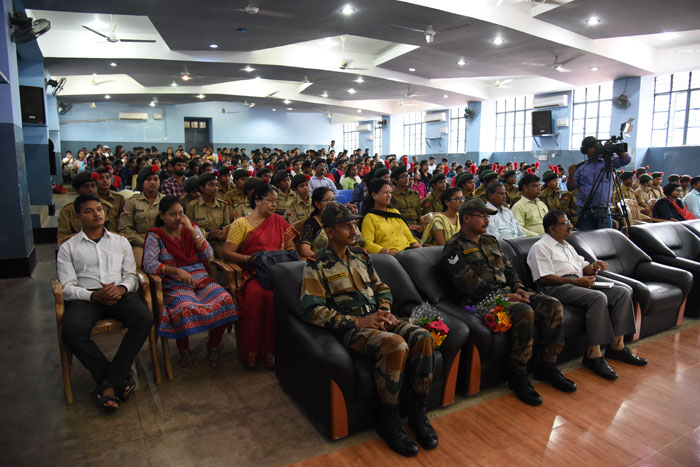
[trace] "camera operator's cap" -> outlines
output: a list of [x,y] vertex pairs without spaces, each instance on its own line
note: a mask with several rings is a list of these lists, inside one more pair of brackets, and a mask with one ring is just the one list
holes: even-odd
[[652,181],[652,176],[648,174],[644,173],[646,174],[642,174],[639,178],[639,182],[641,183],[645,183],[651,181]]
[[289,177],[289,175],[286,170],[279,170],[274,173],[274,175],[272,179],[273,183],[278,183],[285,179]]
[[498,178],[498,174],[496,172],[492,171],[483,172],[479,179],[484,183],[488,183],[493,180],[497,178]]
[[690,181],[691,179],[692,178],[688,175],[683,175],[680,177],[680,181],[683,182]]
[[407,173],[407,169],[405,165],[400,165],[391,170],[391,176],[390,174],[391,179],[397,179],[401,177],[404,173]]
[[490,215],[496,214],[498,211],[488,208],[484,202],[479,198],[469,198],[460,205],[459,210],[460,216],[466,212],[473,211],[481,212]]
[[238,180],[241,178],[245,177],[249,177],[249,174],[247,170],[243,169],[238,169],[233,172],[233,177],[232,175],[233,180]]
[[324,227],[331,227],[335,225],[354,221],[362,217],[351,213],[347,207],[341,204],[334,202],[327,205],[321,214],[321,222]]
[[303,183],[307,183],[307,180],[305,175],[301,173],[299,173],[292,177],[291,184],[291,189],[296,189],[299,185]]
[[528,185],[535,182],[539,182],[540,178],[537,175],[526,173],[520,180],[518,183],[518,189],[523,192],[523,189],[524,185]]
[[623,180],[632,179],[634,175],[634,172],[622,172],[620,175],[620,179]]
[[651,178],[659,178],[663,177],[663,172],[660,172],[656,171],[658,172],[653,172],[651,176],[653,177]]
[[505,170],[503,174],[503,179],[505,180],[512,176],[516,176],[516,171],[514,170]]
[[437,173],[432,176],[430,182],[431,185],[439,182],[446,179],[446,177],[444,173]]
[[552,180],[557,179],[559,178],[558,174],[552,171],[548,171],[543,174],[542,180],[546,183]]
[[186,193],[190,193],[196,189],[199,185],[198,178],[197,176],[194,176],[190,177],[185,180],[183,188]]

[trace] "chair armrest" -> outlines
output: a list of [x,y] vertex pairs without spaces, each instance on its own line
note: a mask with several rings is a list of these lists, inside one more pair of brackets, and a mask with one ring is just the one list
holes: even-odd
[[140,286],[139,290],[141,297],[151,314],[153,314],[153,307],[152,298],[149,279],[145,273],[141,270],[137,270],[136,274],[138,278]]
[[686,296],[692,286],[693,278],[691,273],[675,267],[668,266],[654,262],[642,262],[637,267],[635,271],[635,275],[639,280],[646,281],[651,281],[669,283],[679,286],[682,290]]
[[149,274],[148,276],[150,280],[151,285],[151,289],[153,300],[153,313],[155,318],[159,319],[162,308],[164,303],[164,299],[162,287],[162,278],[154,274]]
[[223,272],[226,278],[226,284],[222,284],[235,298],[235,294],[241,284],[243,271],[237,264],[217,259],[213,259],[209,261],[217,270]]
[[[632,278],[606,270],[599,273],[599,276],[611,279],[615,281],[620,282],[632,287],[633,291],[633,300],[639,303],[642,313],[646,313],[651,297],[651,293],[648,287],[644,283],[640,281],[638,277]],[[644,262],[648,264],[651,262]]]
[[451,315],[446,312],[441,312],[441,317],[450,330],[440,349],[443,359],[444,370],[446,375],[449,370],[456,355],[465,345],[470,335],[470,330],[464,322],[458,318]]
[[63,322],[62,321],[64,313],[64,306],[62,286],[61,283],[56,279],[51,280],[51,285],[54,297],[55,303],[55,307],[57,323]]

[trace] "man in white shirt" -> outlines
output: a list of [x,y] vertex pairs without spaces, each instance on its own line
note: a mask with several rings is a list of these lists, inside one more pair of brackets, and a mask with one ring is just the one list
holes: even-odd
[[512,212],[506,206],[507,195],[505,187],[499,183],[495,183],[489,185],[486,189],[486,195],[488,199],[486,206],[498,212],[489,216],[489,224],[487,228],[487,233],[494,236],[499,240],[524,237],[526,236]]
[[[66,311],[63,320],[62,338],[67,347],[91,373],[97,385],[93,393],[99,406],[109,411],[118,410],[120,400],[125,402],[133,391],[135,384],[129,373],[130,367],[148,335],[153,324],[152,315],[136,293],[138,286],[135,262],[130,244],[124,237],[111,233],[104,228],[105,214],[99,198],[93,195],[80,195],[73,204],[82,224],[82,230],[60,246],[57,258],[58,278],[62,285]],[[109,362],[91,337],[91,331],[97,320],[108,318],[118,319],[128,330],[113,360]]]
[[692,189],[683,199],[683,204],[695,217],[700,219],[700,176],[696,176],[691,179],[690,185]]
[[309,186],[312,194],[316,188],[323,186],[329,188],[333,191],[334,195],[337,195],[337,189],[334,182],[329,179],[325,175],[327,171],[327,165],[325,159],[319,158],[314,161],[313,165],[314,169],[314,174],[309,181]]
[[[605,379],[616,380],[619,376],[608,364],[606,358],[617,360],[634,365],[643,366],[647,364],[647,360],[633,354],[624,344],[624,336],[636,333],[631,288],[625,285],[615,285],[610,288],[592,290],[598,271],[607,269],[607,263],[599,260],[592,264],[585,261],[565,239],[570,237],[572,226],[565,213],[560,210],[552,210],[546,214],[542,222],[546,232],[544,236],[531,247],[527,259],[533,278],[541,292],[557,298],[562,304],[584,309],[588,344],[588,350],[583,359],[582,365]],[[608,347],[603,357],[600,346],[608,343]]]
[[436,159],[434,156],[430,156],[429,158],[428,173],[432,175],[436,167]]

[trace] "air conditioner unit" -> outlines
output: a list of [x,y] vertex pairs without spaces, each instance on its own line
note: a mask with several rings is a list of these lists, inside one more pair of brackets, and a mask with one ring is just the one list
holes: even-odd
[[440,112],[442,113],[429,114],[425,115],[424,120],[424,122],[428,123],[429,122],[446,122],[447,120],[447,116],[445,112]]
[[372,125],[370,124],[364,124],[362,125],[358,125],[358,132],[371,132],[372,130]]
[[567,107],[569,103],[569,94],[559,94],[561,95],[549,96],[535,97],[533,100],[533,108],[556,107]]
[[442,135],[448,134],[448,128],[445,126],[441,127],[440,128],[440,134],[444,134]]
[[148,119],[148,114],[146,113],[132,113],[120,112],[119,115],[119,120],[136,120],[147,121]]

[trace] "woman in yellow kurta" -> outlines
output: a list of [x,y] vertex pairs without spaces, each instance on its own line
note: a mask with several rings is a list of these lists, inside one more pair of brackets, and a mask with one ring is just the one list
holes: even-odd
[[391,202],[391,185],[386,180],[376,179],[369,184],[367,196],[363,203],[363,217],[361,228],[362,235],[365,241],[365,248],[370,253],[385,253],[393,255],[409,247],[417,248],[421,246],[416,240],[398,210],[389,207]]
[[441,246],[460,230],[460,225],[458,211],[463,199],[463,193],[460,188],[449,188],[441,194],[441,200],[443,209],[441,213],[436,213],[425,229],[421,241],[422,246]]

